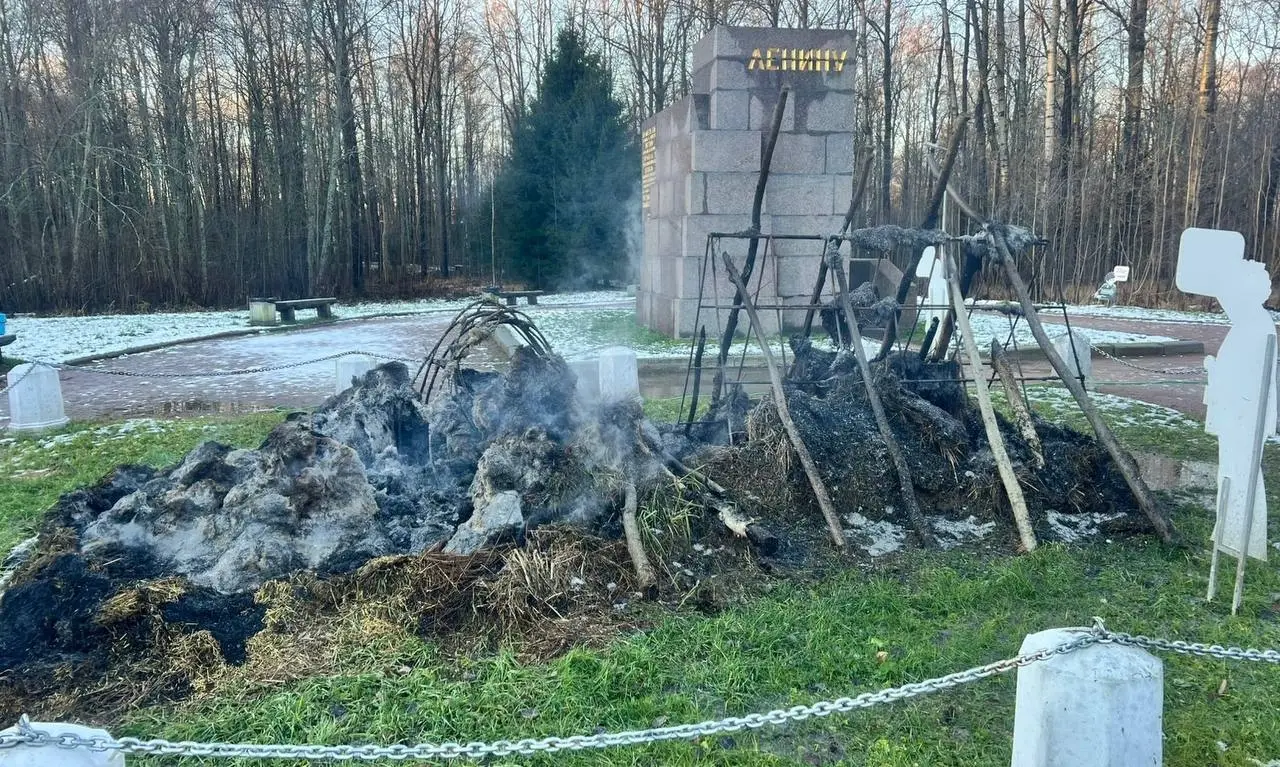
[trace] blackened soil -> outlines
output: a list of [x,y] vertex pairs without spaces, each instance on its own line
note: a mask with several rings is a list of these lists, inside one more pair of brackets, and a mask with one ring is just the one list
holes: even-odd
[[223,595],[208,589],[198,589],[183,594],[176,601],[164,606],[162,614],[165,622],[172,625],[179,625],[190,631],[208,630],[218,644],[224,658],[229,664],[240,664],[246,660],[246,646],[249,639],[262,629],[265,607],[256,604],[253,595],[247,593]]

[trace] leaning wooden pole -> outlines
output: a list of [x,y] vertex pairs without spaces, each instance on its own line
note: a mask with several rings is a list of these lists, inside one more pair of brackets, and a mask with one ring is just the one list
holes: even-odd
[[637,516],[638,503],[637,490],[634,482],[628,481],[625,486],[624,505],[622,517],[625,541],[637,578],[638,590],[648,598],[653,598],[657,592],[657,578],[643,546]]
[[1032,461],[1034,469],[1041,469],[1044,465],[1043,449],[1030,411],[1024,398],[1022,387],[1012,368],[1007,353],[996,339],[992,337],[990,353],[992,367],[1000,380],[1016,423],[1023,438],[1032,454]]
[[1011,507],[1023,550],[1030,552],[1038,546],[1020,483],[1011,463],[995,414],[970,323],[954,262],[948,253],[945,259],[946,280],[956,321],[961,334],[969,373],[968,377],[972,378],[986,435]]
[[1161,540],[1169,544],[1174,538],[1172,524],[1159,510],[1132,456],[1118,441],[1090,399],[1080,380],[1073,374],[1057,351],[1044,329],[1026,286],[1017,270],[1001,225],[987,223],[984,228],[997,250],[997,254],[1016,297],[1022,306],[1023,314],[1034,336],[1050,363],[1081,409],[1099,441],[1110,455],[1132,492],[1140,508],[1150,521]]
[[935,539],[922,514],[915,493],[914,482],[904,455],[893,433],[873,378],[854,309],[848,294],[847,282],[840,253],[840,240],[831,239],[828,243],[824,257],[828,262],[829,270],[835,274],[839,296],[851,335],[852,348],[878,429],[893,462],[898,477],[900,489],[910,522],[925,545],[933,546]]
[[[856,186],[847,209],[840,234],[847,234],[851,227],[858,208],[864,195],[872,165],[872,157],[868,156],[865,160]],[[820,301],[825,285],[829,268],[825,258],[821,260],[815,286],[810,299],[803,326],[803,334],[806,338],[810,336],[816,309]]]
[[751,234],[742,274],[743,287],[735,289],[734,303],[728,313],[717,360],[717,371],[713,381],[712,401],[713,407],[718,403],[723,392],[725,369],[733,339],[736,333],[739,320],[739,310],[747,294],[746,284],[750,281],[755,266],[760,240],[762,207],[773,155],[783,119],[790,89],[784,86],[780,91],[772,117],[771,126],[761,159],[761,169],[754,194],[751,217]]
[[[1026,286],[1017,270],[1002,227],[986,221],[947,183],[947,194],[974,222],[982,222],[988,237],[997,250],[997,254],[1033,335],[1057,374],[1077,402],[1099,441],[1107,451],[1126,481],[1140,508],[1151,522],[1161,540],[1167,543],[1172,542],[1174,535],[1172,524],[1159,510],[1131,455],[1118,441],[1088,396],[1081,381],[1070,371],[1045,332]],[[926,159],[935,177],[940,176],[940,170],[926,153]]]
[[804,440],[791,416],[781,374],[773,356],[764,327],[759,318],[752,300],[727,251],[721,255],[727,273],[742,298],[742,305],[760,341],[774,394],[776,407],[780,418],[808,478],[835,544],[841,548],[846,545],[841,525],[830,495]]
[[700,329],[695,353],[692,383],[691,400],[688,418],[685,427],[685,435],[688,436],[695,421],[699,401],[703,358],[706,342],[706,328],[704,324]]

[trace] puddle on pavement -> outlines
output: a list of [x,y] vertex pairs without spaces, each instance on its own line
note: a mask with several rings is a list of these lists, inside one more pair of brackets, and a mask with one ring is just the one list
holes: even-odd
[[1134,457],[1142,476],[1153,490],[1179,490],[1202,489],[1212,491],[1217,485],[1217,466],[1213,462],[1178,459],[1166,455],[1155,453],[1135,453]]

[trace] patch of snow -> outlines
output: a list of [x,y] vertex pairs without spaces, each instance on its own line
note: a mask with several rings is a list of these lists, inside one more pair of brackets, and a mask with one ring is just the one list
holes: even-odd
[[944,550],[949,550],[969,542],[981,540],[985,538],[996,530],[996,522],[980,523],[975,516],[971,515],[966,520],[953,520],[942,517],[928,517],[927,521],[937,534],[938,545]]
[[907,535],[905,529],[887,521],[874,522],[857,512],[846,514],[843,518],[853,527],[852,531],[861,539],[866,541],[857,544],[873,557],[878,557],[897,551],[905,546]]
[[[988,349],[992,338],[1008,347],[1012,333],[1013,342],[1020,348],[1034,348],[1038,346],[1027,323],[1023,319],[985,312],[975,312],[969,317],[978,349]],[[1113,343],[1149,343],[1178,340],[1167,336],[1133,332],[1089,328],[1086,332],[1092,344]],[[1052,315],[1047,312],[1042,316],[1042,323],[1047,334],[1052,338],[1067,333],[1067,325],[1052,322]]]
[[[125,315],[95,315],[79,317],[36,317],[28,315],[9,315],[8,331],[19,336],[5,352],[24,359],[58,362],[94,354],[106,354],[140,346],[190,340],[248,328],[249,316],[247,309],[223,311],[172,312]],[[401,314],[453,313],[471,303],[475,298],[431,299],[338,304],[333,311],[339,319],[365,318]],[[541,297],[539,305],[518,307],[532,316],[560,307],[574,307],[595,305],[634,306],[634,298],[621,291],[592,291],[551,294]]]
[[1060,541],[1069,543],[1098,535],[1100,525],[1125,516],[1121,513],[1108,514],[1097,512],[1089,512],[1078,514],[1065,514],[1052,510],[1047,510],[1048,523],[1055,537]]

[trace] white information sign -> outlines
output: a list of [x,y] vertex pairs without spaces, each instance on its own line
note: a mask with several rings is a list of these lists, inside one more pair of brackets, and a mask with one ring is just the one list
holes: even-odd
[[1130,273],[1130,267],[1126,265],[1127,266],[1118,266],[1114,267],[1113,272],[1114,282],[1123,282],[1128,281]]

